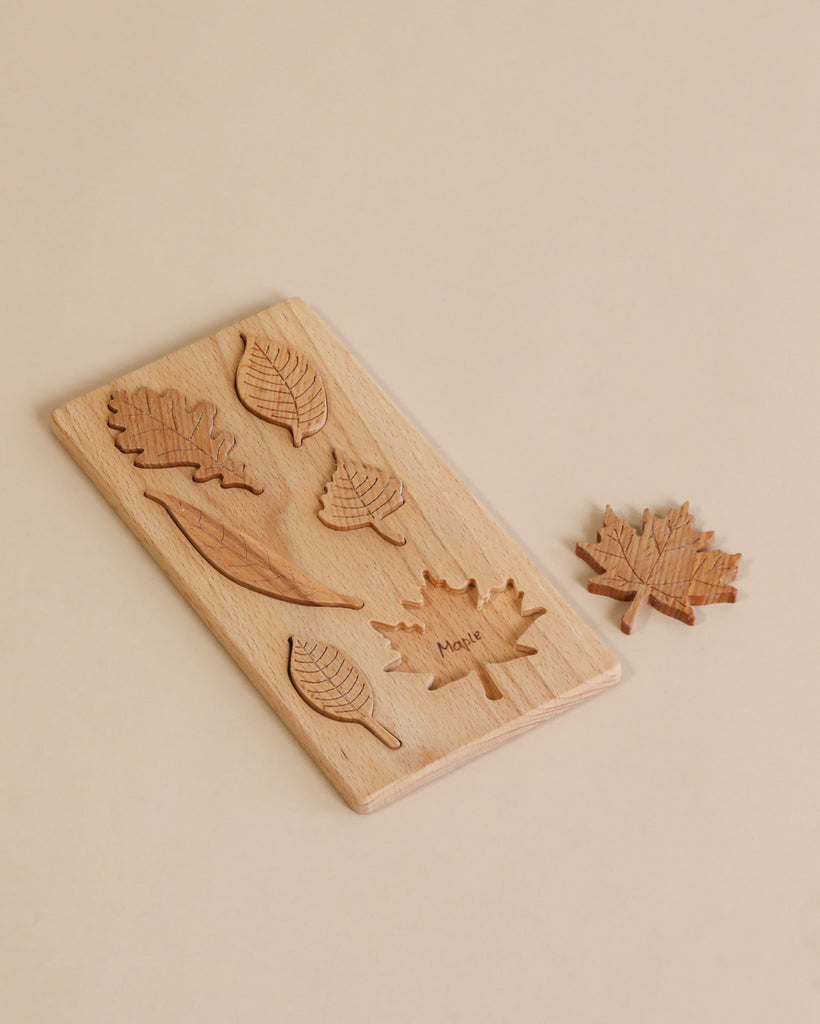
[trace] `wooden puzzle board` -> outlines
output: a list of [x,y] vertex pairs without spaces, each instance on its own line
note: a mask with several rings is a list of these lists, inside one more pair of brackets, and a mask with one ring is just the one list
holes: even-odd
[[[312,310],[295,298],[275,306],[91,392],[54,411],[53,423],[66,447],[197,611],[352,808],[369,812],[619,679],[619,664],[478,502],[413,425],[398,411]],[[144,387],[162,396],[177,388],[190,411],[209,401],[217,407],[214,434],[225,431],[237,439],[231,457],[261,493],[215,478],[196,483],[192,466],[138,468],[141,455],[121,451],[115,443],[127,434],[108,425],[114,392],[136,394]],[[237,395],[237,372],[248,338],[306,361],[321,377],[326,399],[326,421],[296,441],[291,431],[252,412]],[[331,503],[324,491],[342,459],[363,463],[400,484],[402,503],[370,528],[330,528],[318,516]],[[350,595],[350,608],[291,603],[250,588],[245,571],[236,567],[238,543],[244,556],[259,549],[293,570],[291,598],[317,600],[316,594]],[[303,666],[332,682],[334,657],[363,695],[357,707],[366,724],[328,716],[328,687],[312,688]],[[323,586],[306,591],[299,570]],[[377,493],[394,494],[397,486],[380,483]],[[214,522],[222,547],[214,554]],[[297,663],[290,664],[292,637]]]

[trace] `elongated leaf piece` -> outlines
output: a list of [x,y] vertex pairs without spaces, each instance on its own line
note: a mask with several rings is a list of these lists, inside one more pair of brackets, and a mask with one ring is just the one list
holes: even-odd
[[115,443],[122,452],[139,455],[133,462],[136,467],[150,469],[185,466],[198,467],[192,479],[199,484],[219,477],[222,488],[241,487],[259,495],[263,489],[247,477],[244,464],[231,458],[237,440],[228,432],[215,432],[216,407],[212,402],[204,401],[187,410],[184,395],[174,388],[162,395],[150,388],[144,386],[132,394],[121,388],[111,395],[108,407],[112,414],[108,421],[109,427],[121,432]]
[[362,600],[338,594],[313,579],[294,566],[279,553],[264,548],[251,537],[221,522],[198,508],[168,494],[146,491],[145,496],[163,506],[186,537],[211,565],[230,580],[244,587],[280,600],[303,605],[359,609],[363,607]]
[[336,469],[321,498],[322,509],[318,514],[320,520],[327,526],[335,530],[346,531],[370,526],[382,537],[391,543],[400,546],[406,544],[406,539],[401,533],[392,531],[384,525],[384,519],[404,504],[402,480],[395,476],[351,458],[337,450],[333,452],[336,462]]
[[327,401],[322,379],[305,357],[294,352],[287,345],[240,334],[246,348],[237,368],[236,387],[240,400],[254,415],[291,431],[294,446],[299,447],[304,439],[320,431],[327,420]]
[[290,646],[289,674],[294,686],[306,702],[319,713],[334,720],[361,724],[392,750],[399,749],[402,745],[400,739],[372,716],[374,700],[370,685],[355,666],[336,648],[323,643],[291,637]]

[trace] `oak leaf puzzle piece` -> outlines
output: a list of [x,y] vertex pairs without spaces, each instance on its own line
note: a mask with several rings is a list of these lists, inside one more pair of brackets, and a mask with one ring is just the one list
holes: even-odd
[[384,520],[404,504],[403,485],[400,479],[377,468],[346,456],[340,450],[334,450],[336,468],[321,497],[322,508],[317,516],[328,527],[342,532],[370,526],[384,539],[395,545],[400,546],[406,544],[406,537],[384,525]]
[[577,543],[576,553],[601,574],[588,580],[589,592],[632,602],[622,619],[621,628],[627,634],[632,632],[636,615],[644,601],[664,613],[690,625],[696,623],[692,605],[736,601],[737,590],[729,583],[736,578],[741,555],[710,549],[714,538],[714,532],[699,532],[692,527],[694,520],[687,501],[678,509],[671,509],[664,518],[656,517],[648,508],[644,510],[642,532],[640,537],[627,521],[617,516],[608,505],[595,543]]
[[489,699],[494,700],[504,697],[486,666],[537,654],[537,649],[519,642],[534,620],[545,613],[545,608],[523,609],[523,592],[518,590],[513,579],[508,579],[503,586],[491,589],[484,597],[479,596],[475,580],[469,580],[459,589],[425,571],[420,600],[402,602],[403,608],[413,611],[416,622],[391,624],[371,622],[373,627],[390,641],[391,649],[397,656],[384,671],[398,670],[432,676],[427,688],[436,689],[476,672]]
[[222,488],[239,487],[260,495],[263,489],[247,477],[244,464],[230,458],[237,441],[228,431],[215,432],[216,404],[203,400],[190,409],[186,409],[186,400],[180,391],[172,389],[162,395],[150,388],[144,387],[131,394],[121,388],[111,395],[108,405],[111,414],[107,425],[120,433],[115,442],[117,448],[127,454],[138,454],[133,464],[139,468],[153,469],[186,466],[197,467],[192,480],[201,484],[218,477]]

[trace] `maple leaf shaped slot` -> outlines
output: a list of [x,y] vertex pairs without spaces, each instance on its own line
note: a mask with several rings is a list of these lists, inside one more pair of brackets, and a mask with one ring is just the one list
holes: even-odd
[[419,601],[402,601],[403,608],[413,612],[416,622],[391,624],[372,621],[371,626],[390,641],[391,649],[397,656],[384,671],[400,671],[428,675],[428,689],[436,689],[476,672],[489,699],[496,700],[504,697],[486,666],[537,654],[537,648],[522,644],[520,639],[536,618],[546,613],[542,607],[523,610],[523,593],[509,577],[503,586],[492,588],[483,598],[479,595],[475,580],[468,580],[462,587],[454,587],[425,570]]
[[735,603],[737,590],[728,584],[736,578],[741,555],[710,549],[714,538],[714,532],[699,532],[692,527],[694,520],[687,501],[678,509],[671,509],[664,518],[656,517],[648,508],[644,510],[642,532],[640,537],[629,523],[615,514],[610,506],[606,507],[603,524],[598,532],[596,543],[577,543],[576,553],[602,575],[589,579],[588,590],[593,593],[632,602],[621,622],[621,631],[631,634],[639,608],[646,602],[660,611],[689,625],[696,623],[692,606],[720,602]]

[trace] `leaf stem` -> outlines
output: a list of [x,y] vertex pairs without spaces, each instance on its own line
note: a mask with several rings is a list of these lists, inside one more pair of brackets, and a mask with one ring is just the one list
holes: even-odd
[[371,525],[379,536],[397,546],[402,546],[406,544],[406,539],[401,533],[392,533],[389,529],[385,527],[381,521],[371,520]]
[[399,749],[402,745],[401,740],[388,729],[372,717],[363,717],[361,722],[369,731],[388,747],[393,750]]
[[629,607],[621,620],[621,628],[624,633],[631,634],[635,621],[636,616],[641,607],[646,600],[647,594],[645,589],[639,589],[636,593]]

